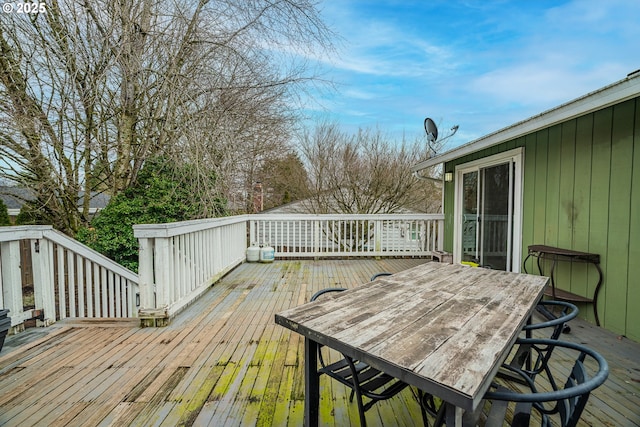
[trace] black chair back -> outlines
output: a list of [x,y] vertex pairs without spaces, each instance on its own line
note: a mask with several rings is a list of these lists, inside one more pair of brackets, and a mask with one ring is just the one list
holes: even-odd
[[[324,359],[321,351],[323,346],[318,344],[318,358],[322,367],[317,371],[321,374],[325,374],[343,384],[351,389],[350,402],[356,397],[361,427],[366,427],[366,421],[365,412],[373,406],[376,402],[389,399],[402,391],[408,384],[386,374],[363,362],[344,355],[337,362],[329,363]],[[332,292],[343,292],[345,288],[327,288],[317,292],[310,298],[314,301],[324,294]],[[364,402],[363,397],[367,397],[370,401]]]
[[[502,425],[506,411],[506,402],[517,402],[512,419],[512,425],[528,425],[532,411],[537,412],[543,426],[551,425],[549,418],[553,416],[560,417],[560,427],[575,427],[583,412],[591,392],[604,383],[609,373],[609,368],[605,359],[598,352],[579,344],[549,339],[519,339],[516,344],[528,346],[533,349],[540,348],[549,348],[553,350],[553,356],[547,362],[542,373],[532,378],[527,371],[511,365],[503,365],[503,367],[519,377],[526,386],[526,392],[515,391],[504,384],[496,381],[483,398],[492,402],[487,425]],[[577,355],[563,388],[557,386],[562,383],[553,372],[563,372],[562,367],[567,353]],[[589,375],[588,366],[596,366],[593,375]],[[542,383],[550,391],[540,391]],[[562,356],[555,357],[562,350]],[[589,364],[584,362],[591,358]],[[520,424],[525,420],[527,424]],[[491,413],[495,411],[499,414]]]

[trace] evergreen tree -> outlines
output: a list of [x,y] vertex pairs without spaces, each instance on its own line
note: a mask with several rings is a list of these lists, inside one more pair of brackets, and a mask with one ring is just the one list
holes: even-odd
[[7,206],[6,205],[3,200],[0,199],[0,226],[7,226],[12,225],[10,219]]
[[[193,174],[188,165],[177,166],[163,159],[155,159],[148,162],[142,169],[135,184],[111,199],[109,203],[91,222],[90,227],[81,229],[75,238],[101,253],[133,271],[138,271],[138,243],[133,233],[133,224],[146,224],[167,223],[200,218],[200,207],[195,190],[181,179]],[[222,199],[217,201],[216,216],[223,216],[225,203]],[[215,177],[211,177],[210,186],[214,186]]]

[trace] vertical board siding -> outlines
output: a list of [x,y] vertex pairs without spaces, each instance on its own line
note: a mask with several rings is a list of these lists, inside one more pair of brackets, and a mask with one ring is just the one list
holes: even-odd
[[562,125],[562,131],[559,158],[560,163],[559,188],[559,217],[558,246],[565,247],[570,247],[573,242],[573,235],[575,215],[574,198],[575,180],[575,166],[576,152],[575,148],[576,134],[576,122],[573,121]]
[[[607,247],[607,239],[609,231],[609,201],[611,169],[611,140],[613,108],[608,108],[594,113],[594,119],[592,169],[591,194],[589,235],[589,246],[586,251],[600,254],[601,267],[605,273],[605,282],[600,294],[599,311],[600,318],[604,320],[603,324],[610,329],[621,332],[618,328],[606,321],[607,313],[603,310],[606,303],[608,283],[616,283],[609,280],[611,272],[616,267],[608,264]],[[589,283],[595,282],[595,272],[590,271],[587,279]],[[589,284],[588,290],[592,292],[594,285]]]
[[629,263],[627,275],[625,282],[628,284],[627,289],[626,304],[624,308],[627,314],[625,331],[630,338],[640,341],[640,332],[637,325],[640,325],[640,311],[637,306],[640,301],[640,206],[640,101],[636,101],[635,107],[633,139],[633,166],[631,183],[630,204],[629,251]]
[[[581,251],[600,254],[604,280],[599,296],[598,311],[603,326],[612,331],[640,341],[640,312],[635,305],[640,299],[640,201],[640,98],[635,98],[527,135],[445,164],[445,171],[453,171],[455,166],[524,145],[524,164],[522,252],[524,258],[530,244],[543,244]],[[596,268],[583,264],[559,263],[556,272],[557,285],[561,288],[580,295],[592,297],[598,278]],[[445,250],[453,249],[453,236],[455,184],[445,183]],[[590,305],[580,304],[580,316],[594,322],[594,316]],[[527,269],[537,271],[533,264],[528,264]]]
[[[594,115],[587,115],[576,120],[576,127],[574,189],[573,204],[574,208],[573,225],[574,230],[571,248],[578,250],[578,248],[589,248],[590,237],[591,209],[592,194],[591,190],[594,129]],[[574,265],[571,272],[571,286],[574,293],[586,295],[588,284],[596,272],[589,274],[593,268],[585,265]],[[592,316],[591,310],[585,310],[586,306],[581,306],[582,314]],[[604,292],[599,296],[604,298]]]
[[[576,120],[561,124],[561,140],[559,146],[559,183],[558,230],[557,247],[572,247],[574,231],[574,224],[576,212],[574,204],[575,190],[575,168],[576,150],[575,146],[576,138]],[[566,268],[557,271],[557,279],[559,283],[571,283],[571,278],[575,268]]]
[[[626,102],[613,107],[613,115],[611,141],[611,172],[610,176],[608,228],[606,249],[607,253],[607,263],[613,267],[608,269],[607,279],[609,284],[625,283],[629,264],[630,220],[630,206],[631,184],[633,168],[633,126],[628,126],[633,123],[635,110],[633,102]],[[614,331],[623,333],[625,326],[625,310],[619,310],[618,306],[624,307],[627,295],[627,289],[619,286],[606,286],[605,321],[615,327]],[[640,220],[637,216],[634,221]]]
[[546,193],[545,218],[546,218],[545,231],[545,241],[552,246],[559,246],[559,232],[560,190],[560,175],[561,135],[561,126],[557,125],[550,128],[548,133],[547,158],[548,163],[546,181],[547,186]]
[[[548,158],[548,131],[544,130],[537,133],[536,138],[536,169],[533,171],[534,173],[530,179],[534,179],[534,204],[532,208],[534,213],[533,232],[533,238],[535,242],[542,242],[546,240],[546,234],[547,220],[546,216],[547,194]],[[525,177],[525,181],[527,181],[527,170],[524,171]]]
[[[535,205],[535,181],[532,179],[523,179],[523,199],[522,214],[523,218],[522,223],[522,241],[525,248],[527,244],[524,242],[529,242],[534,241],[533,231],[533,227],[528,227],[525,225],[534,223],[535,213],[533,208]],[[531,134],[521,139],[525,147],[524,152],[523,172],[526,174],[528,170],[535,170],[537,154],[536,138],[535,134]]]

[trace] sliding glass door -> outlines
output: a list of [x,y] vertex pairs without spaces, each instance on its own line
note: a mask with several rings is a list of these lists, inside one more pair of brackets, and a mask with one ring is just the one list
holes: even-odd
[[457,252],[456,260],[468,262],[495,269],[510,271],[519,271],[520,254],[515,248],[519,248],[520,234],[519,230],[521,175],[521,151],[517,149],[517,155],[496,156],[471,164],[461,165],[457,170],[456,222],[454,236]]

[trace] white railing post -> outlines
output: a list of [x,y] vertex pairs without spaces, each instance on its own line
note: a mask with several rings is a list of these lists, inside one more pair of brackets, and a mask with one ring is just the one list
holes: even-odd
[[[154,256],[153,239],[147,238],[138,238],[139,244],[139,297],[140,299],[139,314],[144,324],[145,321],[143,317],[144,314],[156,308],[156,303],[154,287]],[[145,324],[145,326],[155,326],[153,320],[149,325]]]
[[[59,296],[58,300],[59,304],[58,311],[60,320],[67,318],[66,311],[67,311],[66,296],[65,275],[64,248],[61,246],[57,246],[57,264],[58,270],[57,277],[57,281],[54,281],[57,285]],[[55,285],[54,283],[54,293],[55,291]]]
[[11,319],[12,326],[20,325],[17,329],[23,329],[22,325],[24,321],[23,317],[22,284],[20,265],[20,241],[0,242],[1,266],[1,279],[0,306],[10,310],[8,314]]
[[248,220],[249,226],[249,239],[248,244],[250,245],[253,243],[258,243],[257,231],[256,227],[257,221],[253,220]]
[[320,232],[321,225],[320,220],[314,220],[313,222],[314,226],[313,229],[314,231],[312,243],[313,247],[313,251],[316,257],[320,256],[320,242],[321,230]]
[[91,318],[94,317],[93,302],[93,292],[91,271],[92,265],[90,260],[85,259],[85,278],[87,297],[86,296],[87,306],[87,317]]
[[43,316],[40,320],[39,326],[47,326],[55,322],[56,318],[55,305],[55,296],[53,290],[53,278],[52,269],[50,265],[50,247],[52,246],[48,241],[39,239],[30,240],[34,290],[34,294],[36,310],[43,309]]
[[68,280],[67,280],[69,304],[69,317],[76,317],[76,296],[75,287],[71,285],[75,282],[75,254],[71,251],[67,250],[67,274]]

